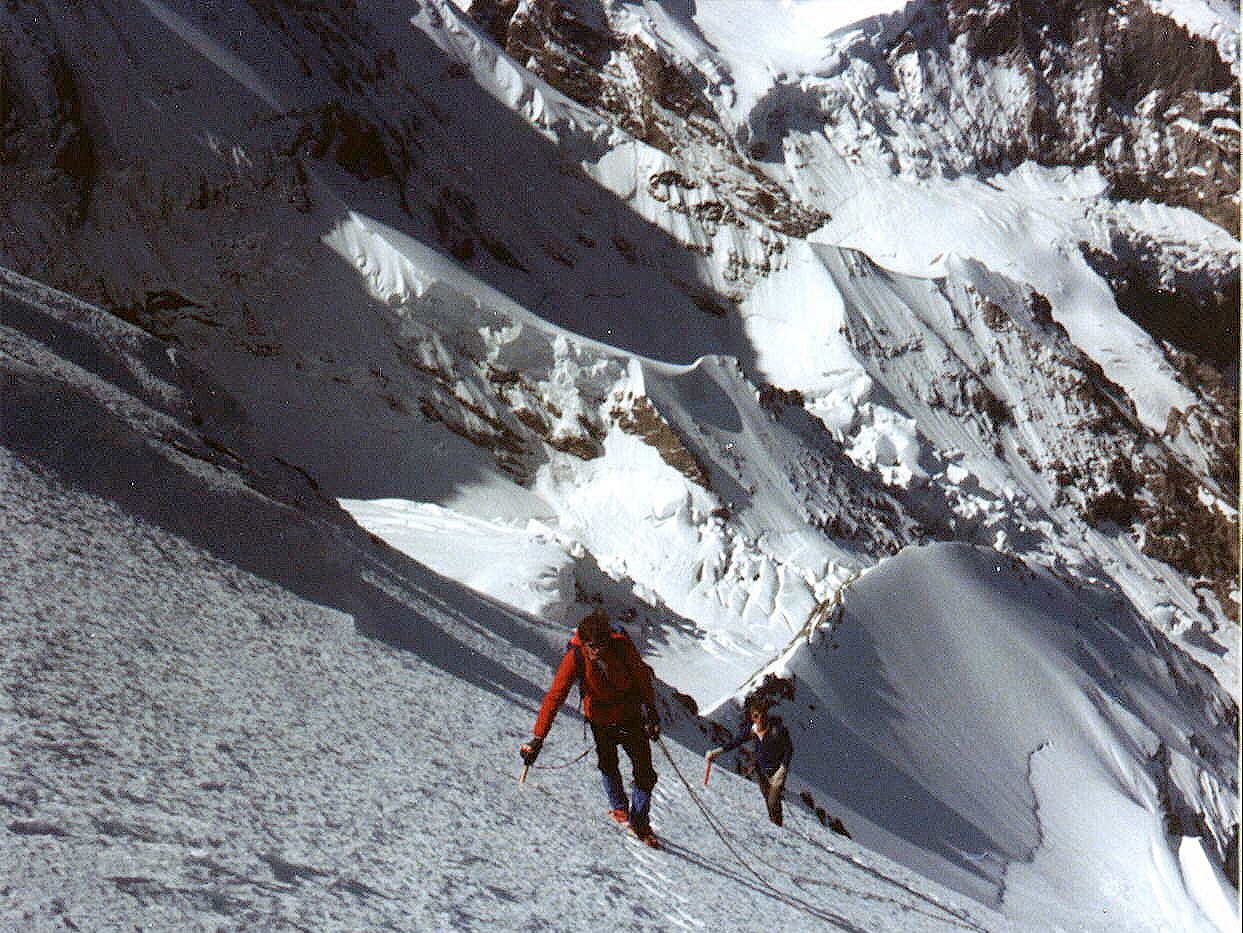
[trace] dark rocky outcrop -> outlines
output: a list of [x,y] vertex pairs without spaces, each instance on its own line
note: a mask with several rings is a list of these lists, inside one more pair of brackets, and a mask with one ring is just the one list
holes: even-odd
[[890,45],[890,57],[912,40],[928,74],[938,66],[964,87],[973,77],[956,64],[950,48],[957,42],[971,52],[968,68],[975,74],[992,65],[1015,69],[1023,76],[1028,97],[1022,108],[1008,110],[1022,114],[1022,122],[975,140],[977,168],[1031,159],[1046,165],[1097,166],[1112,183],[1115,196],[1188,207],[1232,232],[1239,223],[1239,98],[1236,77],[1214,43],[1189,31],[1140,0],[1112,4],[1103,0],[1003,0],[985,5],[956,0],[921,6],[907,30]]
[[[14,6],[0,25],[0,225],[13,231],[30,222],[29,208],[32,192],[38,195],[40,217],[37,227],[62,234],[77,227],[85,219],[97,173],[96,145],[87,122],[74,73],[47,19],[36,6]],[[10,245],[6,236],[0,250]]]
[[[672,124],[712,112],[693,76],[687,75],[642,41],[613,33],[599,0],[569,4],[555,0],[542,0],[520,5],[512,0],[474,0],[468,12],[516,61],[575,101],[604,112],[635,137],[666,151],[674,149],[669,133]],[[619,81],[614,60],[626,63],[630,81]]]
[[1211,283],[1190,274],[1180,275],[1126,244],[1116,244],[1110,253],[1081,244],[1081,251],[1090,266],[1109,283],[1120,310],[1159,340],[1166,340],[1182,353],[1189,353],[1225,372],[1238,365],[1240,290],[1238,274]]

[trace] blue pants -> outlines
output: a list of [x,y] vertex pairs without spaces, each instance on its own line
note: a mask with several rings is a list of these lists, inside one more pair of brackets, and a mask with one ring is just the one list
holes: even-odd
[[[648,827],[652,789],[658,780],[652,765],[650,746],[642,721],[637,719],[614,725],[601,725],[590,723],[595,741],[598,767],[602,775],[603,786],[611,809],[628,809],[631,826],[638,830]],[[625,751],[631,763],[634,781],[632,797],[628,800],[624,790],[620,769],[618,753],[619,746]]]

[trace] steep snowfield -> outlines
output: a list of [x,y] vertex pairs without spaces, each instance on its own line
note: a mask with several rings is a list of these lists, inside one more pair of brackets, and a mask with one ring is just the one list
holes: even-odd
[[[967,166],[937,85],[921,100],[910,48],[895,56],[896,97],[874,57],[926,3],[520,3],[534,26],[503,50],[460,0],[378,0],[339,8],[230,0],[106,0],[96,4],[11,6],[0,13],[14,132],[1,167],[2,262],[91,297],[165,342],[4,272],[5,617],[5,825],[19,880],[3,896],[4,917],[43,930],[149,924],[157,929],[553,928],[1022,929],[1234,929],[1238,910],[1219,868],[1238,838],[1237,412],[1219,373],[1181,358],[1124,315],[1111,262],[1184,295],[1237,287],[1238,240],[1188,207],[1117,199],[1097,169],[1008,164],[988,173],[916,171],[922,163]],[[799,728],[794,785],[854,832],[853,843],[827,832],[796,799],[788,831],[753,825],[758,795],[722,768],[702,794],[747,854],[740,865],[659,755],[658,826],[681,847],[657,856],[586,819],[601,808],[590,762],[514,783],[514,758],[570,624],[594,604],[624,621],[661,679],[677,768],[697,782],[704,748],[764,671],[798,675],[783,713]],[[1237,19],[1216,2],[1153,2],[1237,58]],[[988,66],[967,96],[988,108],[962,125],[962,139],[1005,121],[1009,70]],[[583,748],[579,721],[567,710],[542,763],[565,762]],[[1217,135],[1237,132],[1237,104],[1211,93],[1200,100]],[[925,124],[885,120],[912,100],[928,105]],[[831,126],[815,115],[836,94],[849,104]]]
[[[1108,209],[1093,217],[1093,208],[1109,188],[1098,172],[1047,171],[1025,163],[1011,180],[1004,171],[991,178],[913,178],[866,164],[863,168],[843,156],[858,149],[859,125],[827,122],[789,131],[782,140],[784,163],[770,169],[805,201],[833,218],[813,236],[814,241],[857,248],[882,265],[913,276],[942,277],[946,256],[970,258],[1033,287],[1051,302],[1053,317],[1066,329],[1074,342],[1129,394],[1145,426],[1161,432],[1172,408],[1189,406],[1194,396],[1180,385],[1153,338],[1121,314],[1106,283],[1079,254],[1078,243],[1105,240],[1119,224]],[[741,131],[762,97],[804,75],[798,91],[811,101],[821,76],[841,70],[841,51],[855,30],[880,31],[882,21],[862,22],[869,14],[897,14],[905,4],[761,3],[727,0],[697,8],[692,23],[681,22],[657,4],[627,11],[620,23],[645,35],[707,77],[725,98],[717,103],[728,128]],[[1229,255],[1238,244],[1226,231],[1185,211],[1172,210],[1155,225],[1158,235],[1192,243],[1210,243],[1214,255]],[[803,389],[803,379],[779,384]],[[774,340],[755,340],[757,347],[773,346]]]
[[[665,854],[642,853],[580,814],[600,809],[588,768],[542,774],[520,789],[507,762],[529,722],[564,629],[503,610],[365,538],[291,472],[254,473],[263,460],[240,439],[199,438],[191,424],[211,397],[188,394],[183,375],[155,341],[57,294],[8,277],[4,286],[6,723],[7,919],[30,930],[124,924],[139,916],[161,928],[320,928],[389,922],[577,929],[584,918],[631,930],[786,922],[849,929],[994,929],[999,922],[825,831],[800,813],[788,831],[744,832],[763,883],[733,862],[668,769],[657,797],[658,823],[674,844]],[[1202,929],[1205,916],[1230,917],[1211,870],[1185,878],[1163,838],[1158,791],[1134,758],[1135,747],[1185,756],[1189,728],[1211,738],[1211,724],[1193,704],[1196,675],[1159,658],[1134,618],[996,554],[946,545],[904,552],[854,584],[839,610],[783,661],[801,689],[789,714],[802,755],[796,773],[873,848],[896,844],[916,867],[970,888],[978,900],[999,900],[1025,929]],[[498,580],[515,571],[512,544],[452,532],[478,573]],[[733,834],[758,801],[725,773],[702,795]],[[677,707],[666,704],[677,771],[694,776],[705,739]],[[578,739],[567,713],[544,760],[567,760]],[[1107,831],[1078,832],[1085,797],[1116,822]],[[551,879],[544,867],[551,850],[569,875]]]
[[[6,275],[4,290],[5,727],[7,921],[30,931],[150,923],[161,929],[325,929],[393,925],[577,929],[585,919],[623,929],[748,928],[757,922],[856,930],[1002,929],[999,918],[826,831],[792,801],[790,827],[753,829],[757,795],[725,771],[700,796],[728,833],[723,840],[705,823],[678,774],[696,777],[707,740],[678,706],[664,701],[673,764],[663,760],[656,821],[672,845],[660,855],[639,850],[587,814],[601,810],[590,766],[539,772],[525,788],[514,783],[513,748],[525,734],[565,629],[500,608],[366,538],[295,474],[253,450],[243,437],[198,436],[193,423],[222,399],[153,340],[72,300]],[[1082,593],[995,553],[944,545],[901,553],[852,585],[839,609],[784,657],[779,672],[798,679],[798,701],[787,709],[800,751],[795,781],[846,822],[858,841],[1004,909],[1020,929],[1232,929],[1232,909],[1221,880],[1188,838],[1180,862],[1163,837],[1161,793],[1141,764],[1161,747],[1183,760],[1193,734],[1212,742],[1207,672],[1175,666],[1116,602]],[[516,570],[513,544],[451,530],[487,590]],[[567,762],[582,740],[567,712],[543,761]],[[1086,800],[1106,829],[1081,823]]]
[[[1118,492],[1108,477],[1121,458],[1144,471],[1155,440],[1165,449],[1159,471],[1190,469],[1202,478],[1233,457],[1198,431],[1179,430],[1178,419],[1201,409],[1203,388],[1179,373],[1159,343],[1122,314],[1106,280],[1084,258],[1094,250],[1152,250],[1161,279],[1237,280],[1238,242],[1228,232],[1184,208],[1112,200],[1099,171],[1024,165],[983,178],[911,175],[851,147],[859,126],[786,123],[780,160],[759,163],[802,203],[828,212],[806,239],[832,248],[810,259],[807,244],[759,225],[745,209],[736,223],[697,224],[688,220],[702,205],[726,202],[748,183],[719,151],[692,137],[678,157],[614,135],[604,157],[589,151],[580,121],[548,116],[582,109],[525,71],[505,71],[541,93],[538,111],[494,83],[492,62],[505,62],[478,29],[446,9],[443,22],[427,14],[416,21],[492,94],[513,104],[538,127],[556,126],[562,147],[587,150],[582,167],[637,211],[703,256],[704,275],[736,303],[744,330],[718,346],[739,357],[749,375],[799,392],[858,463],[903,489],[926,480],[970,524],[991,509],[990,498],[1030,498],[1041,504],[1011,527],[994,519],[981,524],[981,540],[1038,538],[1093,511],[1093,502]],[[720,72],[730,57],[692,42],[695,26],[656,4],[617,4],[618,23],[669,54],[679,68],[702,75],[707,95],[730,84]],[[883,331],[838,333],[873,303],[872,289],[831,270],[839,248],[849,246],[897,277],[887,324],[901,320],[904,341],[886,340]],[[1034,378],[1024,360],[1032,345],[989,348],[995,337],[976,332],[981,354],[943,336],[984,303],[995,308],[1052,350],[1056,370]],[[1238,667],[1237,643],[1223,616],[1205,624],[1192,621],[1203,609],[1194,589],[1174,582],[1173,600],[1145,594],[1143,604],[1174,605],[1179,622],[1161,624],[1195,653],[1206,638],[1228,661],[1222,672]],[[1124,542],[1102,546],[1108,574],[1133,593],[1168,576]],[[963,407],[983,408],[995,425],[980,424],[965,449],[928,429],[945,401],[960,420]],[[892,358],[934,362],[910,351],[929,341],[948,344],[949,365],[893,366]],[[964,289],[968,294],[937,310],[940,323],[928,322],[920,292]],[[761,50],[782,19],[753,17],[751,50]],[[992,495],[964,496],[964,484],[943,479],[948,462]],[[1228,515],[1235,512],[1228,488],[1209,480],[1205,490]],[[1081,426],[1109,422],[1121,433],[1104,444]],[[880,79],[869,71],[846,90],[864,96]],[[1079,517],[1047,506],[1059,496],[1076,504]],[[941,389],[945,380],[971,385],[954,400]],[[830,79],[818,74],[804,77],[800,94]],[[1081,408],[1076,401],[1086,381],[1097,398]],[[718,108],[726,130],[737,130],[737,114]],[[1237,698],[1238,679],[1225,672],[1223,681]],[[986,308],[990,328],[1008,327]],[[815,108],[815,96],[786,109]],[[604,131],[594,124],[587,136],[598,141]],[[998,471],[994,445],[1006,448]],[[726,19],[730,3],[713,13]],[[963,275],[961,261],[978,271]]]
[[1220,0],[1148,0],[1153,7],[1170,16],[1196,34],[1208,37],[1218,45],[1227,61],[1237,64],[1239,49],[1239,10],[1236,5]]
[[[1072,175],[1027,169],[1017,184],[1045,188],[1045,195],[1033,198],[1003,177],[985,183],[969,179],[943,184],[921,184],[895,178],[830,199],[833,221],[815,235],[816,241],[859,249],[886,267],[908,275],[943,278],[947,257],[970,258],[1017,281],[1028,284],[1051,301],[1053,316],[1073,340],[1134,402],[1143,425],[1157,432],[1164,428],[1171,408],[1190,406],[1195,396],[1178,382],[1154,340],[1119,311],[1105,282],[1089,268],[1075,246],[1092,235],[1087,206],[1105,192],[1104,184],[1090,175],[1086,183]],[[1186,212],[1185,221],[1198,228],[1197,235],[1226,244],[1231,238],[1223,230]],[[1052,221],[1043,206],[1051,201],[1052,209],[1071,216]],[[826,183],[810,172],[802,178],[805,184]]]
[[[910,863],[1000,906],[1008,916],[1035,927],[1043,922],[1081,929],[1171,930],[1232,927],[1233,893],[1219,874],[1210,897],[1202,897],[1207,876],[1181,870],[1178,849],[1167,844],[1166,804],[1146,762],[1168,754],[1188,762],[1197,756],[1190,744],[1211,733],[1214,714],[1207,671],[1181,667],[1176,654],[1114,599],[1068,587],[1050,575],[985,549],[943,544],[904,551],[850,585],[836,614],[773,670],[796,679],[799,694],[788,716],[799,745],[827,750],[821,759],[800,766],[800,778],[829,795],[859,839],[880,851],[905,852]],[[1229,760],[1228,742],[1214,753]]]
[[558,771],[583,745],[578,716],[566,710],[536,772],[520,787],[517,755],[566,634],[564,628],[498,607],[371,540],[291,473],[234,437],[235,450],[198,434],[192,420],[211,402],[201,377],[188,383],[159,343],[87,306],[7,275],[3,283],[4,444],[0,452],[3,554],[3,805],[1,922],[6,929],[311,930],[403,929],[698,930],[778,925],[800,929],[927,931],[1012,929],[1000,917],[823,828],[806,812],[792,813],[789,831],[754,827],[758,795],[734,775],[720,772],[698,798],[721,822],[724,838],[707,824],[677,773],[697,783],[707,742],[693,720],[669,701],[654,820],[670,846],[657,854],[629,841],[609,825],[591,764]]
[[[706,706],[717,705],[796,633],[839,583],[870,557],[859,545],[839,546],[815,528],[841,512],[847,499],[865,493],[862,475],[801,440],[797,418],[783,423],[764,410],[732,361],[706,357],[687,367],[630,355],[548,324],[399,232],[354,214],[325,237],[330,246],[358,268],[374,298],[399,311],[403,332],[419,338],[433,330],[436,348],[453,359],[486,358],[490,366],[520,372],[535,395],[510,396],[513,409],[557,413],[545,431],[556,448],[558,435],[590,445],[580,426],[615,418],[587,459],[556,449],[536,472],[530,488],[546,506],[522,519],[510,509],[489,548],[498,564],[515,573],[528,560],[523,528],[560,540],[559,552],[588,555],[612,578],[633,581],[635,594],[659,607],[647,613],[641,604],[617,607],[658,617],[664,611],[696,624],[675,626],[683,635],[662,633],[652,659],[660,672],[678,670],[677,686]],[[434,536],[418,530],[432,515],[406,500],[386,502],[342,500],[366,527],[405,551],[468,585],[489,574],[464,553],[447,559]],[[579,597],[570,578],[558,571],[554,590],[537,602],[558,621],[573,620]],[[485,591],[520,608],[535,607],[515,586],[544,590],[547,567],[530,580],[500,581]],[[459,383],[455,391],[491,402],[492,387]],[[455,526],[473,539],[478,522],[464,519]],[[902,524],[897,507],[876,491],[876,499]],[[881,530],[890,549],[903,539]],[[581,589],[593,593],[601,584],[594,580]],[[503,560],[503,539],[514,556]]]
[[755,0],[721,0],[703,4],[630,4],[624,10],[622,24],[650,38],[709,73],[713,84],[719,86],[720,105],[741,121],[776,84],[796,75],[814,74],[828,65],[832,57],[832,42],[826,41],[834,32],[864,29],[869,19],[899,12],[906,4],[901,0],[868,0],[864,2],[824,2],[820,0],[793,0],[776,4]]

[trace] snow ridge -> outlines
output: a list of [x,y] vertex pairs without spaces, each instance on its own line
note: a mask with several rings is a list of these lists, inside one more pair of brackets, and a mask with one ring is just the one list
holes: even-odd
[[[36,931],[148,924],[154,929],[427,926],[566,929],[565,917],[626,930],[771,922],[933,932],[957,927],[920,906],[932,899],[967,917],[956,896],[842,840],[843,862],[827,870],[814,823],[805,842],[783,840],[783,864],[793,873],[834,882],[833,907],[741,885],[727,855],[693,820],[692,804],[668,779],[657,786],[658,827],[674,841],[668,853],[637,852],[602,822],[594,829],[581,816],[599,807],[595,783],[538,772],[521,788],[497,749],[515,749],[565,636],[540,621],[510,612],[425,569],[364,534],[300,477],[236,438],[232,453],[198,435],[187,394],[212,388],[182,383],[159,342],[99,311],[5,273],[2,284],[6,418],[2,470],[6,636],[2,667],[6,830],[0,848],[13,875],[0,900],[4,923]],[[707,745],[701,727],[661,686],[670,765],[694,771]],[[715,813],[743,812],[752,789],[726,774],[701,792]],[[550,893],[546,869],[553,854],[566,866],[567,886]],[[976,930],[1008,930],[997,915],[972,907]],[[572,711],[548,747],[578,739]]]
[[[5,272],[3,470],[15,617],[5,683],[34,685],[3,708],[17,782],[7,836],[23,875],[2,908],[18,924],[103,926],[152,904],[166,929],[233,924],[495,928],[623,916],[622,928],[766,923],[819,921],[863,929],[953,928],[919,902],[972,900],[986,929],[1233,929],[1221,870],[1237,840],[1237,376],[1237,97],[1225,75],[1233,20],[1211,3],[777,4],[398,0],[335,7],[113,1],[57,9],[43,2],[0,10],[8,107],[0,199],[0,264],[106,306],[113,318]],[[659,676],[672,753],[687,774],[770,674],[798,731],[790,832],[744,824],[761,858],[788,858],[804,892],[833,890],[833,916],[762,897],[740,906],[737,875],[674,781],[657,785],[661,820],[685,859],[630,858],[649,903],[620,896],[632,876],[598,855],[616,840],[581,823],[599,802],[593,782],[550,772],[520,790],[497,757],[521,739],[573,621],[600,605],[628,628]],[[751,819],[754,792],[727,772],[704,793],[715,811]],[[817,842],[832,815],[854,835],[827,878]],[[539,883],[552,856],[581,897]],[[1073,118],[1050,125],[1049,100]]]

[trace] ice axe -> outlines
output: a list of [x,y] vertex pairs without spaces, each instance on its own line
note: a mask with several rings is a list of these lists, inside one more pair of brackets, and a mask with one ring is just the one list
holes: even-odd
[[703,783],[706,787],[709,782],[713,762],[710,758],[706,763],[706,765],[703,779]]
[[528,773],[530,769],[531,765],[524,765],[518,780],[518,784],[524,784]]

